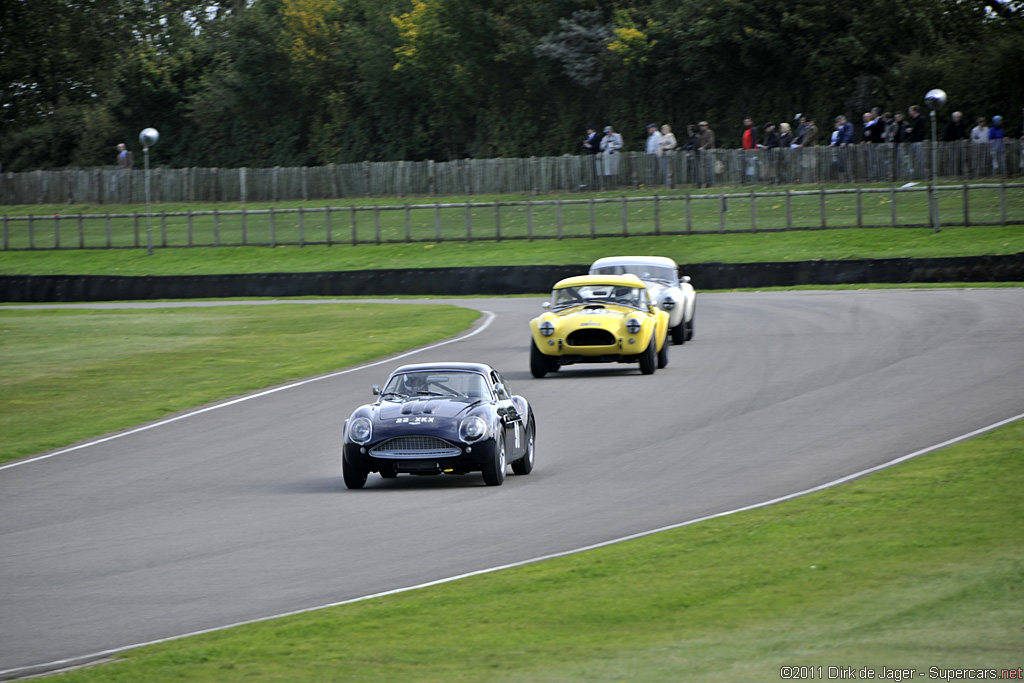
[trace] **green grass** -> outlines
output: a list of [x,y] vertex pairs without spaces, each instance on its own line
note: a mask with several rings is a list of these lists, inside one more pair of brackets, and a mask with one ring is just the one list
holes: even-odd
[[120,662],[66,674],[65,681],[486,681],[777,681],[782,666],[824,666],[871,667],[881,679],[884,667],[928,671],[930,667],[1003,669],[1020,667],[1024,634],[1024,473],[1021,468],[1024,423],[1019,422],[973,440],[817,494],[576,555],[409,592],[125,652]]
[[0,251],[0,273],[35,275],[69,274],[150,275],[336,271],[390,268],[413,268],[503,265],[588,264],[599,257],[626,253],[665,255],[681,263],[723,262],[727,263],[910,257],[933,257],[1008,254],[1024,252],[1024,226],[944,228],[939,234],[923,228],[892,228],[707,235],[494,242],[319,246],[293,247],[239,247],[158,249],[149,257],[144,249],[33,251]]
[[[326,214],[303,211],[301,223],[305,246],[162,247],[165,226],[158,221],[153,226],[156,249],[150,257],[145,250],[145,218],[111,219],[111,242],[124,248],[79,250],[69,247],[106,244],[105,221],[83,221],[80,235],[76,216],[139,211],[140,206],[23,206],[2,208],[7,216],[35,214],[32,242],[37,247],[53,246],[55,230],[59,232],[61,249],[23,250],[30,242],[27,221],[10,221],[10,251],[0,251],[0,274],[98,274],[151,275],[327,271],[384,268],[415,268],[481,265],[586,264],[597,257],[624,252],[666,255],[682,263],[784,261],[788,260],[958,256],[1018,253],[1024,250],[1024,226],[943,226],[940,233],[906,224],[928,224],[925,193],[898,194],[897,226],[786,231],[786,197],[762,198],[756,206],[758,233],[720,232],[717,195],[710,191],[694,192],[688,220],[685,201],[659,201],[658,218],[663,233],[693,231],[688,234],[632,234],[654,232],[654,202],[620,202],[622,197],[650,196],[649,190],[597,196],[612,202],[594,205],[598,237],[590,238],[588,204],[565,204],[561,210],[563,239],[524,239],[529,233],[528,209],[522,206],[501,207],[501,241],[497,241],[493,207],[473,207],[470,211],[475,238],[473,242],[457,241],[466,238],[466,201],[526,201],[526,196],[407,198],[410,203],[438,201],[459,206],[439,210],[442,242],[435,241],[435,212],[431,209],[411,212],[409,235],[418,243],[386,242],[405,239],[404,211],[356,212],[358,245],[351,245],[351,207],[366,207],[378,203],[402,204],[393,198],[343,200],[332,212],[332,246],[307,243],[326,240]],[[241,243],[241,217],[218,216],[218,234],[213,232],[213,216],[193,217],[193,244]],[[274,235],[277,242],[299,241],[300,214],[279,211],[324,207],[326,202],[247,205],[246,209],[275,209]],[[159,209],[184,214],[167,218],[166,233],[170,245],[188,243],[188,217],[183,212],[239,210],[239,204],[159,205]],[[1003,210],[998,189],[976,189],[971,192],[971,222],[1000,221]],[[892,200],[888,193],[860,196],[864,225],[892,226]],[[826,203],[827,225],[856,225],[857,194],[830,195]],[[791,207],[794,225],[820,229],[820,197],[813,195],[794,198]],[[750,230],[752,223],[751,202],[742,197],[729,200],[725,231]],[[552,237],[558,234],[558,208],[536,205],[530,212],[534,235]],[[940,206],[947,223],[963,222],[961,191],[943,192]],[[263,214],[248,217],[245,230],[249,241],[269,242],[269,215]],[[1006,211],[1010,220],[1024,221],[1024,188],[1007,190]],[[532,198],[580,200],[581,194]],[[622,237],[623,208],[631,235]],[[65,217],[55,229],[54,213]],[[376,244],[377,222],[383,243]],[[778,188],[758,187],[757,191],[774,191]],[[678,191],[661,196],[686,196]],[[716,191],[737,192],[734,187]]]
[[[126,428],[192,407],[292,380],[351,366],[452,335],[467,327],[480,314],[454,306],[353,305],[285,305],[179,309],[123,310],[1,310],[0,319],[0,462],[66,445],[115,430]],[[380,331],[402,328],[401,336]]]

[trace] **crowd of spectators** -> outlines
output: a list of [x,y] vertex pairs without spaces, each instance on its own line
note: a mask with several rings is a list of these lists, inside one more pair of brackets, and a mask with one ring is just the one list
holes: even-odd
[[[852,155],[859,146],[870,146],[858,152],[859,164],[866,167],[868,179],[924,178],[927,170],[923,143],[930,139],[930,129],[919,105],[912,105],[906,111],[882,112],[878,107],[863,113],[857,127],[843,114],[835,115],[830,136],[821,134],[812,115],[804,113],[797,114],[792,122],[766,123],[759,129],[752,117],[745,117],[738,147],[742,151],[741,183],[814,178],[817,163],[832,163],[836,177],[845,180],[853,180]],[[1005,132],[1003,116],[978,117],[973,128],[968,129],[961,111],[952,112],[936,141],[946,143],[945,167],[953,176],[968,172],[975,176],[1008,174],[1006,148],[1007,140],[1020,144],[1024,152],[1024,113],[1022,109],[1021,121],[1011,133]],[[647,127],[644,148],[653,176],[669,183],[673,156],[684,154],[688,178],[707,188],[723,170],[721,157],[708,152],[724,147],[706,121],[686,125],[686,134],[677,138],[668,124],[651,123]],[[603,155],[602,173],[611,179],[619,172],[617,154],[623,150],[623,137],[611,126],[606,126],[602,137],[591,127],[583,144],[584,152]],[[797,168],[793,168],[793,157],[781,151],[814,147],[820,144],[830,146],[831,154],[800,155]],[[1024,153],[1018,157],[1024,166]]]

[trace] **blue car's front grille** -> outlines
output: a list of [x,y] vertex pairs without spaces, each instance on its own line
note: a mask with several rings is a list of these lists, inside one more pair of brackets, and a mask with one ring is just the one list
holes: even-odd
[[403,436],[389,439],[374,447],[370,450],[370,454],[375,457],[386,458],[431,458],[457,456],[461,453],[461,449],[453,444],[441,438],[430,436]]

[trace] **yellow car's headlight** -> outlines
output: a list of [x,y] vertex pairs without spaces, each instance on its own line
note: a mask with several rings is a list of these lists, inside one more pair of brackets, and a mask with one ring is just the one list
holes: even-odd
[[539,330],[542,336],[551,336],[554,334],[555,328],[554,324],[548,320],[543,320],[539,326]]
[[635,334],[639,333],[642,327],[641,321],[636,318],[630,317],[626,322],[626,327],[627,331],[631,334]]

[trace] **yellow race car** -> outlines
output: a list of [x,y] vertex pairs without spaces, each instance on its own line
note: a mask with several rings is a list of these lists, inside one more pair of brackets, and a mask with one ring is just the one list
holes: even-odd
[[649,297],[645,283],[635,275],[585,275],[560,280],[554,287],[550,301],[543,304],[546,311],[530,322],[532,339],[531,344],[530,369],[533,377],[540,378],[564,365],[580,363],[638,363],[643,374],[651,374],[667,365],[669,314],[655,305]]

